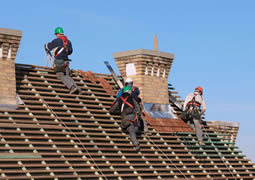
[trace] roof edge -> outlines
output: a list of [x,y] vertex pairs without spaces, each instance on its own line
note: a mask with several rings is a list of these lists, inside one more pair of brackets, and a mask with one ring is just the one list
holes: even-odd
[[230,126],[239,128],[240,127],[240,123],[232,122],[221,121],[217,120],[218,121],[207,121],[214,125],[217,125]]
[[124,51],[116,53],[113,53],[113,57],[116,58],[118,58],[128,56],[141,55],[141,54],[145,55],[156,56],[162,57],[170,59],[174,59],[174,55],[170,53],[158,51],[143,49],[135,49],[137,50]]
[[17,36],[22,36],[22,31],[21,30],[17,30],[4,28],[0,28],[0,34],[3,34]]

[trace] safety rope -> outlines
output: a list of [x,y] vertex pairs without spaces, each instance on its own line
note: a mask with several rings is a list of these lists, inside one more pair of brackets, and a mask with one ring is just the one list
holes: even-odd
[[[207,167],[209,166],[205,164],[205,158],[203,158],[200,154],[196,154],[197,155],[200,162],[206,167]],[[192,147],[193,145],[191,143],[187,142],[188,146],[191,146],[189,147],[191,148],[188,147],[189,151],[190,149],[192,153],[193,154],[195,155],[196,150]],[[179,137],[179,136],[176,132],[175,135]],[[206,171],[210,172],[210,169],[206,170]],[[213,174],[211,175],[210,173],[210,176],[215,176]]]
[[95,161],[87,149],[83,144],[79,138],[79,136],[78,138],[74,132],[72,132],[72,131],[57,115],[48,104],[43,98],[38,91],[34,88],[36,93],[37,93],[43,102],[49,109],[52,113],[57,119],[58,120],[59,120],[64,127],[67,128],[70,133],[78,140],[81,145],[85,150],[89,157],[92,161],[94,165],[104,178],[104,179],[108,180],[108,179],[104,174]]
[[[205,128],[204,127],[205,126],[200,126],[203,127],[204,131],[205,129],[205,133],[208,138],[208,141],[209,139],[212,145],[216,151],[217,153],[220,157],[222,161],[227,168],[231,174],[235,179],[236,180],[237,180],[235,175],[234,175],[230,169],[227,165],[223,158],[221,157],[220,153],[217,148],[212,142]],[[202,158],[199,154],[199,159],[203,159]],[[191,145],[189,142],[187,143]],[[194,150],[193,152],[195,152]]]
[[206,129],[203,125],[202,128],[203,128],[205,133],[208,138],[208,141],[209,139],[211,143],[214,148],[218,154],[220,158],[229,171],[231,175],[236,179],[234,180],[237,180],[237,176],[234,175],[232,171],[228,166],[224,160],[221,156],[221,155],[217,148],[211,140],[211,138],[210,138]]
[[185,179],[188,179],[186,175],[175,165],[171,159],[169,159],[167,155],[153,142],[149,136],[144,133],[145,136],[148,140],[149,138],[149,140],[153,145],[154,146],[162,153],[171,164],[173,164],[174,167],[183,175]]
[[53,68],[53,63],[54,65],[52,58],[49,54],[46,53],[44,56],[44,60],[46,61],[46,65],[48,68],[49,63]]

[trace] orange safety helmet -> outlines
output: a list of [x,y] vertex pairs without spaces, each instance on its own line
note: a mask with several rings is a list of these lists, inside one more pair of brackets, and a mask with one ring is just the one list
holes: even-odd
[[202,87],[199,86],[195,88],[195,90],[199,90],[201,93],[202,96],[203,92],[203,91]]

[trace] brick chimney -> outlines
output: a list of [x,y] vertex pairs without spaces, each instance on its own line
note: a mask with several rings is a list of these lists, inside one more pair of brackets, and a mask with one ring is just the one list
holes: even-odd
[[0,103],[0,107],[1,109],[6,107],[10,105],[16,105],[16,84],[15,65],[15,60],[16,56],[19,46],[22,35],[22,32],[18,30],[7,29],[5,28],[0,28]]
[[134,82],[134,85],[139,87],[141,93],[140,97],[142,98],[144,103],[150,103],[167,104],[169,103],[168,86],[168,77],[172,63],[174,58],[173,54],[162,52],[155,50],[136,49],[136,50],[126,51],[112,54],[116,62],[120,72],[124,79],[128,77],[132,78]]

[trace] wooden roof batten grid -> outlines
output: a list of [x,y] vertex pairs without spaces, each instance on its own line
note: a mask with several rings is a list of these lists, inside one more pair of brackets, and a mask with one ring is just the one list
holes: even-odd
[[[4,155],[12,153],[41,155],[35,158],[11,159],[0,158],[0,162],[6,166],[1,171],[2,177],[10,179],[40,178],[51,179],[55,178],[60,179],[68,178],[73,179],[83,179],[87,178],[94,179],[106,179],[95,168],[91,168],[94,164],[73,134],[74,132],[89,152],[96,163],[108,179],[130,179],[139,177],[140,179],[159,178],[165,179],[169,178],[188,179],[234,179],[238,176],[243,179],[248,179],[255,176],[254,166],[246,159],[230,144],[224,143],[224,139],[218,138],[216,134],[212,132],[210,136],[214,142],[207,141],[205,147],[201,147],[197,145],[194,133],[179,134],[162,132],[157,131],[150,126],[152,133],[151,140],[144,136],[139,139],[142,149],[140,153],[135,152],[128,139],[127,135],[121,131],[118,125],[120,122],[120,117],[107,114],[114,97],[102,92],[104,88],[100,85],[83,80],[83,77],[78,75],[73,77],[79,86],[85,91],[80,95],[70,95],[62,83],[55,78],[52,69],[34,66],[24,65],[16,65],[17,77],[24,77],[24,79],[17,79],[18,91],[25,103],[24,105],[19,105],[19,110],[7,111],[2,111],[0,118],[4,121],[0,122],[2,144],[8,145],[2,149],[10,151]],[[236,171],[233,177],[217,154],[213,149],[212,143],[216,143],[215,146],[222,154],[231,169]],[[56,117],[52,116],[52,112],[46,110],[50,108],[43,105],[46,102],[54,112],[71,129],[73,133],[69,132],[67,128],[61,126],[61,122],[55,121]],[[79,112],[84,112],[84,106],[90,107],[91,103],[98,104],[89,108],[90,114]],[[103,76],[113,85],[111,76],[96,74],[96,76]],[[39,81],[41,86],[36,85]],[[91,92],[87,92],[89,88]],[[11,170],[15,168],[15,172]],[[99,104],[103,105],[104,109]]]
[[[15,59],[22,32],[13,30],[0,29],[0,42],[4,42],[4,50],[1,59],[1,63],[10,62],[9,68],[15,88],[9,88],[17,91],[11,95],[19,94],[24,104],[18,105],[18,109],[0,110],[0,179],[12,179],[16,180],[33,179],[61,180],[84,179],[110,179],[114,180],[131,179],[240,179],[250,179],[255,177],[255,167],[238,149],[233,142],[229,141],[229,137],[215,133],[216,130],[204,123],[204,129],[208,136],[204,138],[205,146],[198,145],[195,133],[184,128],[176,130],[176,125],[181,125],[181,118],[177,121],[164,121],[172,131],[166,131],[155,124],[151,123],[149,128],[152,133],[149,137],[143,134],[139,138],[141,148],[140,152],[136,152],[127,135],[120,128],[120,116],[108,114],[110,107],[115,98],[118,88],[110,75],[97,73],[77,71],[73,73],[73,78],[81,90],[82,94],[69,94],[69,90],[57,78],[52,68],[40,66],[21,64],[15,64]],[[147,66],[148,73],[155,74],[164,77],[164,92],[166,96],[170,93],[167,89],[167,79],[173,58],[172,54],[157,51],[143,50],[136,50],[123,53],[126,55],[135,55],[132,61],[136,61],[139,72],[143,75]],[[179,113],[179,109],[170,102],[171,106]],[[118,64],[124,71],[124,65]],[[156,82],[157,78],[149,78]],[[123,52],[115,55],[122,56]],[[127,61],[126,57],[120,60]],[[148,102],[152,100],[147,96]],[[3,88],[8,94],[8,89]],[[169,103],[167,98],[164,103]],[[16,71],[12,67],[16,66]],[[182,123],[183,128],[186,123]],[[6,78],[1,80],[5,82]],[[138,62],[141,60],[146,62]]]

